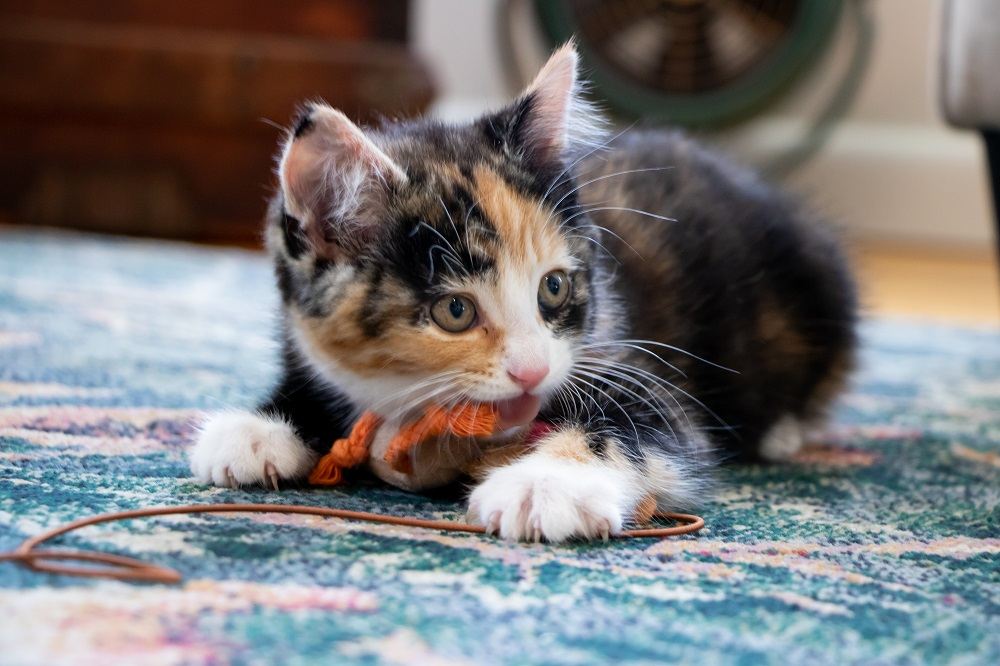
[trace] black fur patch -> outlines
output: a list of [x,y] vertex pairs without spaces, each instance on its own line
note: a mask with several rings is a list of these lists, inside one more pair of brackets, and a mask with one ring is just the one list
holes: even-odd
[[588,274],[583,271],[578,271],[571,277],[573,292],[565,306],[555,311],[542,310],[543,319],[549,323],[556,337],[564,337],[568,335],[576,335],[584,332],[587,321],[588,291]]
[[295,278],[291,268],[284,258],[278,257],[275,260],[275,273],[279,290],[282,296],[283,301],[287,304],[293,303],[296,299]]
[[383,284],[385,273],[380,266],[372,266],[371,275],[368,281],[368,287],[365,300],[362,306],[360,317],[363,332],[369,338],[375,338],[379,336],[384,326],[379,305],[381,298],[380,291]]
[[496,261],[470,246],[466,220],[479,226],[477,233],[497,233],[477,209],[457,207],[454,213],[441,208],[429,211],[427,216],[409,218],[401,222],[395,240],[392,244],[390,257],[395,273],[416,292],[428,298],[434,292],[434,286],[446,277],[479,276],[495,271]]
[[308,243],[303,234],[300,221],[290,215],[286,211],[282,211],[281,218],[281,226],[285,245],[288,255],[293,259],[299,259],[308,250]]
[[282,351],[283,373],[270,398],[261,404],[258,409],[262,414],[282,419],[292,424],[296,432],[310,448],[320,454],[329,452],[331,442],[347,435],[353,414],[350,403],[343,394],[315,380],[313,373],[286,335]]
[[294,139],[298,139],[300,138],[312,130],[314,126],[314,122],[312,119],[312,109],[310,108],[302,112],[299,118],[294,122],[293,135]]

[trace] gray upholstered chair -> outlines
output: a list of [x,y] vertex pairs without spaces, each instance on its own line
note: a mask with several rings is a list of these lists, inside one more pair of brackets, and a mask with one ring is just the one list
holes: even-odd
[[951,124],[980,132],[984,139],[989,166],[998,244],[1000,249],[1000,3],[995,0],[945,0],[943,6],[939,78],[939,94],[943,113]]

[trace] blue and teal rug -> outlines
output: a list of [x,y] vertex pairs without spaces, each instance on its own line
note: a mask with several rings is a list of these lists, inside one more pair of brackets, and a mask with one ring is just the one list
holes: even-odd
[[[218,664],[227,663],[438,664],[775,663],[1000,664],[1000,338],[998,333],[871,321],[864,330],[863,368],[827,439],[808,448],[789,466],[727,468],[720,497],[700,510],[709,527],[696,537],[563,547],[506,544],[489,538],[285,515],[173,517],[93,528],[59,544],[115,552],[175,566],[186,576],[181,585],[125,584],[48,576],[0,563],[0,664]],[[202,409],[251,405],[266,391],[274,369],[271,337],[275,299],[267,264],[258,254],[65,235],[34,235],[0,231],[0,552],[47,527],[94,513],[139,507],[207,502],[289,502],[460,519],[459,504],[373,487],[338,490],[239,491],[200,487],[189,479],[185,453],[193,421]]]

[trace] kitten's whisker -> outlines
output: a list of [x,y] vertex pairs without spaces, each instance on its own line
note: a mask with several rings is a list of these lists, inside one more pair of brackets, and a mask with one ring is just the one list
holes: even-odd
[[445,247],[438,245],[431,247],[439,247],[443,250],[441,251],[450,253],[456,262],[461,266],[461,260],[453,244],[436,229],[425,221],[421,219],[416,228],[426,228],[437,236],[445,245]]
[[576,361],[577,365],[582,365],[598,372],[608,372],[625,379],[642,387],[649,392],[652,391],[643,383],[638,381],[635,375],[652,383],[659,388],[666,389],[666,380],[654,374],[637,367],[622,363],[610,362],[599,359],[584,357]]
[[570,371],[570,375],[575,379],[579,381],[605,396],[625,417],[631,425],[637,440],[639,439],[638,429],[628,412],[614,397],[602,389],[596,386],[577,374],[574,369]]
[[[658,380],[662,387],[672,398],[684,412],[683,408],[672,393],[673,390],[679,392],[700,407],[725,429],[733,432],[733,428],[703,402],[692,395],[683,389],[663,378],[655,375],[650,374],[650,378]],[[641,369],[633,368],[638,371]]]
[[[425,396],[427,402],[433,401],[441,406],[453,400],[455,395],[460,395],[462,391],[450,386],[444,386]],[[415,411],[412,405],[408,406],[402,406],[385,417],[384,421],[400,424]],[[422,440],[426,435],[428,426],[425,423],[424,430],[418,433],[417,439]]]
[[[614,199],[605,199],[599,202],[577,203],[568,205],[558,209],[554,208],[550,208],[546,216],[546,223],[550,221],[555,217],[574,209],[582,209],[588,206],[601,205],[611,203]],[[544,199],[536,203],[536,207],[539,212],[543,212],[542,207]],[[557,228],[562,228],[561,223]]]
[[[468,242],[468,222],[472,209],[478,205],[478,202],[474,202],[472,206],[467,210],[464,224],[466,240],[466,249],[471,266],[473,262],[471,253],[471,249]],[[444,211],[455,234],[456,241],[461,237],[454,220],[444,202],[442,197],[438,195],[439,202]],[[457,260],[457,251],[455,251],[456,258]]]
[[[456,460],[450,443],[447,432],[439,432],[434,437],[433,442],[438,448],[439,455],[443,458],[448,458],[448,462],[454,464]],[[455,389],[444,397],[437,400],[440,407],[444,409],[449,409],[459,402],[463,398],[461,390]],[[416,442],[422,444],[426,444],[428,439],[428,433],[431,426],[425,422],[422,429],[416,433],[415,438]],[[415,457],[411,457],[411,462],[416,463]]]
[[575,218],[594,212],[601,211],[609,211],[611,210],[629,212],[656,219],[663,221],[673,222],[677,222],[676,218],[671,218],[635,208],[615,206],[597,206],[573,214],[564,219],[560,225],[560,229]]
[[473,210],[479,206],[481,202],[477,198],[477,200],[473,202],[472,206],[467,209],[464,221],[464,226],[468,226],[471,214],[472,214]]
[[645,344],[665,348],[682,354],[699,361],[722,370],[735,374],[740,374],[740,371],[724,366],[701,357],[681,348],[665,343],[651,340],[639,339],[624,339],[613,342],[619,342],[636,344],[641,345]]
[[590,184],[611,178],[637,173],[670,170],[675,168],[671,166],[663,167],[652,167],[633,169],[620,171],[609,174],[605,174],[588,180],[579,184],[564,195],[553,204],[553,209],[558,209],[559,204],[569,196]]
[[581,412],[586,412],[586,406],[583,402],[583,398],[589,399],[594,405],[600,414],[603,421],[608,421],[607,415],[601,404],[592,396],[579,387],[568,382],[567,386],[573,389],[574,394],[578,399]]
[[570,393],[562,387],[555,393],[554,398],[558,401],[560,406],[564,411],[565,414],[570,415],[574,417],[578,416],[578,412],[575,407],[575,404]]
[[608,255],[616,264],[621,265],[621,261],[605,246],[597,240],[588,236],[573,234],[565,237],[568,239],[578,238],[592,243],[596,245]]
[[553,399],[557,400],[567,416],[577,416],[575,397],[570,392],[572,385],[567,382],[559,386],[553,395]]
[[[611,390],[619,392],[624,394],[628,397],[644,405],[660,420],[667,424],[668,420],[666,416],[663,412],[663,407],[659,407],[655,404],[642,396],[619,383],[610,379],[603,372],[593,372],[587,368],[578,366],[576,370],[577,375],[589,378],[606,386]],[[652,396],[656,399],[655,395],[647,390]]]
[[[650,381],[656,383],[675,402],[687,419],[686,411],[683,406],[672,393],[672,391],[677,391],[681,393],[703,409],[724,429],[732,432],[734,429],[705,404],[681,388],[670,382],[664,378],[638,367],[625,364],[619,364],[619,368],[623,370],[627,368]],[[603,363],[606,361],[594,359],[585,359],[584,362],[594,362]]]
[[606,227],[596,224],[591,221],[589,224],[577,227],[581,229],[592,228],[604,233],[606,233],[612,236],[621,242],[633,252],[641,259],[646,259],[638,251],[621,236]]
[[[587,360],[578,360],[576,365],[593,370],[599,373],[606,373],[640,387],[644,390],[665,409],[673,416],[674,412],[670,405],[664,402],[662,397],[656,393],[642,382],[624,372],[600,365],[591,365]],[[659,378],[655,378],[654,384],[664,392],[668,398],[674,402],[690,429],[694,428],[683,405],[670,393],[669,389],[661,384]],[[659,413],[664,422],[676,439],[676,434],[665,415]]]
[[[606,378],[602,374],[591,372],[588,370],[584,369],[579,372],[590,378],[603,383],[628,395],[646,405],[663,423],[671,431],[671,435],[676,439],[676,434],[669,422],[669,418],[663,413],[663,408],[670,409],[667,405],[661,401],[661,407],[658,407],[641,396],[622,385]],[[623,375],[618,376],[644,389],[655,400],[660,401],[660,398],[647,387],[633,379],[628,378]]]
[[[631,375],[635,375],[653,383],[665,391],[669,394],[669,388],[673,386],[665,379],[653,373],[641,368],[627,364],[585,357],[576,362],[589,365],[593,367],[621,372]],[[670,398],[677,402],[677,400],[671,394]],[[682,409],[678,402],[678,406]]]
[[582,351],[605,349],[606,348],[627,348],[642,352],[654,358],[667,367],[686,379],[688,375],[682,370],[676,366],[668,362],[659,355],[641,346],[628,341],[617,340],[595,343],[590,343],[582,345],[578,348]]
[[583,414],[588,410],[584,400],[586,398],[591,400],[604,420],[607,420],[607,416],[602,406],[592,397],[583,392],[584,391],[570,382],[568,386],[572,391],[574,402],[577,407],[576,413],[578,416]]
[[574,166],[594,153],[606,147],[615,140],[619,138],[636,125],[637,121],[635,121],[617,133],[585,153],[579,156],[558,173],[541,198],[542,202],[546,199],[552,191],[561,181],[562,177],[572,170]]
[[692,395],[683,389],[667,381],[666,383],[672,390],[677,391],[694,402],[695,404],[699,406],[724,428],[729,431],[735,434],[735,430],[716,413],[703,402]]
[[428,280],[433,280],[435,269],[433,255],[433,251],[437,249],[441,250],[441,256],[449,265],[453,267],[457,264],[459,273],[465,273],[465,268],[457,258],[453,258],[451,253],[445,248],[439,244],[433,244],[428,250],[428,258],[430,265],[430,272]]
[[457,258],[453,257],[451,253],[445,251],[439,244],[435,244],[431,249],[438,248],[442,249],[441,257],[445,260],[448,265],[454,268],[457,266],[457,272],[464,274],[466,272],[466,268]]
[[438,373],[398,391],[394,391],[380,400],[370,407],[370,411],[376,411],[381,406],[399,400],[406,399],[408,402],[418,391],[430,389],[433,386],[458,379],[465,372],[457,370],[449,370]]
[[[463,233],[465,241],[465,246],[470,265],[474,264],[469,234],[470,229],[469,224],[470,217],[473,211],[480,205],[480,201],[477,198],[473,203],[466,211],[463,226]],[[453,228],[455,227],[454,222],[449,214],[449,219],[452,223]],[[459,235],[457,228],[455,229],[456,237],[457,239]]]
[[[639,258],[640,260],[645,261],[645,257],[621,236],[604,227],[592,224],[589,224],[579,228],[583,229],[592,228],[602,232],[605,232],[617,239]],[[602,243],[588,236],[578,234],[569,236],[566,238],[584,238],[598,244],[603,249],[621,266],[621,263],[614,254],[609,251]]]
[[[446,393],[446,397],[438,400],[439,406],[443,409],[447,409],[451,407],[460,393],[459,391],[454,391]],[[428,422],[423,422],[421,429],[416,432],[415,441],[420,443],[425,441],[432,426]],[[446,433],[437,433],[435,442],[441,449],[443,444]]]

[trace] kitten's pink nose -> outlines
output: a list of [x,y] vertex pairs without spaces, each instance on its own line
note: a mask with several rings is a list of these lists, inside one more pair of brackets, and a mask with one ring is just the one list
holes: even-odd
[[549,372],[549,367],[547,363],[543,363],[521,367],[514,367],[507,369],[508,376],[526,392],[530,391],[539,385]]

